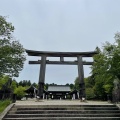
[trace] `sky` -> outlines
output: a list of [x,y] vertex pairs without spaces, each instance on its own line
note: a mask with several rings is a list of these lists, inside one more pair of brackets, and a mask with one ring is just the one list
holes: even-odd
[[[103,44],[107,41],[114,44],[114,36],[116,32],[120,31],[120,0],[0,0],[0,15],[7,16],[7,21],[12,23],[15,28],[13,35],[23,46],[26,49],[41,51],[49,51],[70,52],[81,52],[94,51],[97,46],[101,48]],[[47,65],[46,70],[45,83],[55,83],[59,85],[69,83],[74,83],[75,78],[78,76],[78,71],[77,66],[71,65]],[[38,83],[40,67],[40,65],[29,65],[28,62],[30,60],[39,60],[39,57],[31,57],[26,55],[26,61],[23,69],[20,73],[18,78],[14,78],[19,82],[21,80],[31,80],[32,84],[34,82]],[[89,76],[91,71],[90,66],[84,66],[84,76],[87,77]],[[65,60],[76,60],[76,58],[65,58]],[[52,60],[57,60],[60,58],[46,58]],[[88,61],[92,61],[92,57],[91,59],[85,59]]]

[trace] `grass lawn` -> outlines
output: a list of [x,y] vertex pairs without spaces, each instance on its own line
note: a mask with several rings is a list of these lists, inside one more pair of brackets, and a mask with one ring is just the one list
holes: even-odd
[[11,100],[0,100],[0,113],[2,113],[6,107],[10,104],[11,104]]

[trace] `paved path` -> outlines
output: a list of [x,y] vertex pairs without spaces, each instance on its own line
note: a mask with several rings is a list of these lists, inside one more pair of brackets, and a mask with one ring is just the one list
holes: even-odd
[[106,102],[108,101],[102,102],[104,101],[92,101],[80,102],[80,100],[46,100],[36,101],[35,99],[33,100],[28,100],[20,101],[16,101],[16,103],[14,104],[19,105],[83,105],[81,104],[86,105],[103,105],[108,104],[106,105],[111,105],[113,104]]

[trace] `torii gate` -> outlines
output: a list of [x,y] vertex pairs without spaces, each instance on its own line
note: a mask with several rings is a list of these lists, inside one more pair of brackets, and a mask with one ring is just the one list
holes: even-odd
[[[78,65],[78,71],[79,85],[80,89],[79,87],[79,96],[81,100],[83,96],[85,99],[86,95],[85,90],[84,75],[83,65],[91,65],[94,63],[92,62],[86,62],[81,59],[84,57],[92,57],[96,54],[98,54],[98,52],[97,51],[87,52],[56,52],[42,51],[26,50],[26,53],[30,56],[37,56],[41,57],[41,60],[35,61],[29,61],[29,64],[41,64],[40,67],[39,81],[38,84],[38,95],[42,100],[43,96],[44,86],[45,80],[45,76],[46,64],[57,64],[62,65],[60,64],[65,65]],[[77,61],[64,61],[64,57],[76,57],[77,59]],[[60,61],[51,61],[47,60],[47,57],[59,57],[60,59]]]

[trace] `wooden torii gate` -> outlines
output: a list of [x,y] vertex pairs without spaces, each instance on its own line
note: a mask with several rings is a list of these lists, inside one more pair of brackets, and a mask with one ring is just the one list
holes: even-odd
[[[28,55],[29,56],[37,56],[41,57],[41,60],[35,61],[29,61],[29,64],[40,64],[40,72],[39,76],[38,89],[38,95],[42,100],[43,96],[44,86],[45,80],[45,76],[46,64],[52,64],[67,65],[78,65],[78,70],[79,86],[79,96],[81,100],[83,96],[85,99],[86,95],[85,90],[84,75],[83,65],[91,65],[94,63],[92,62],[86,62],[81,59],[84,57],[92,57],[96,54],[98,54],[98,52],[97,51],[87,52],[56,52],[42,51],[26,50],[26,52]],[[78,59],[75,61],[64,61],[64,57],[75,57]],[[60,61],[51,61],[47,60],[47,57],[59,57],[60,59]]]

